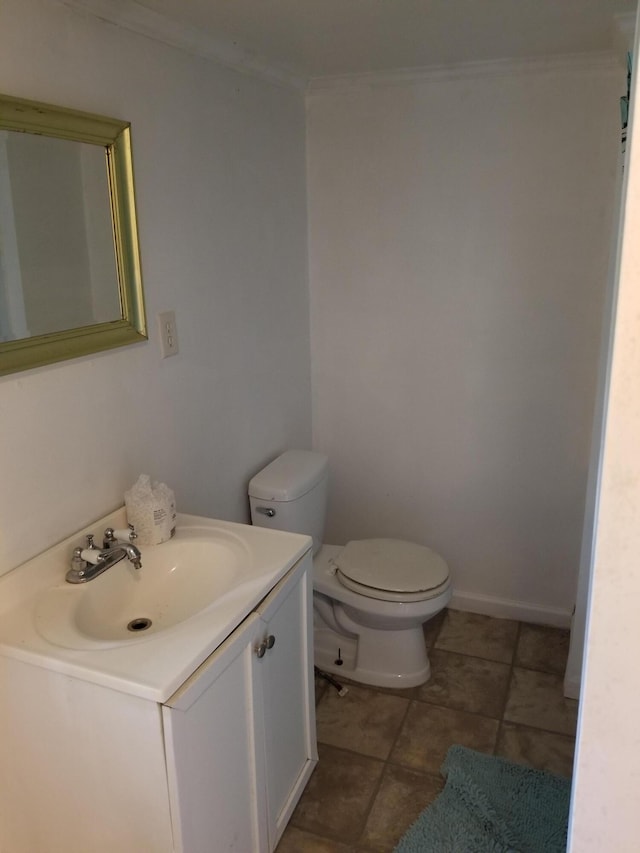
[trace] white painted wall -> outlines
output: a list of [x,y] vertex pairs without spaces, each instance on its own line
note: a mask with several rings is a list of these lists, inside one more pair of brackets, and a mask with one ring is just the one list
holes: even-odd
[[432,545],[446,557],[453,571],[457,606],[482,612],[567,625],[575,595],[612,216],[619,133],[618,97],[624,92],[624,68],[582,61],[538,65],[500,63],[447,75],[365,78],[315,84],[308,99],[308,170],[314,447],[329,453],[332,465],[328,542],[375,535],[404,537]]
[[[639,91],[636,75],[634,80],[622,210],[622,228],[617,270],[618,292],[614,315],[615,324],[605,419],[600,489],[596,504],[595,545],[589,597],[584,673],[583,673],[568,850],[574,853],[594,853],[605,850],[627,853],[637,850],[640,831],[638,792],[640,785],[640,673],[634,656],[640,645],[640,621],[637,614],[640,595],[640,326],[640,141],[638,134]],[[634,56],[640,55],[640,34],[636,32]]]
[[[151,341],[144,344],[0,379],[0,571],[5,571],[123,502],[123,492],[143,470],[174,487],[179,510],[234,520],[247,520],[246,482],[262,465],[286,447],[310,445],[310,399],[304,132],[304,105],[300,93],[243,75],[45,0],[3,0],[0,16],[0,77],[4,93],[131,120],[143,270]],[[167,361],[160,361],[156,313],[175,308],[181,352]]]

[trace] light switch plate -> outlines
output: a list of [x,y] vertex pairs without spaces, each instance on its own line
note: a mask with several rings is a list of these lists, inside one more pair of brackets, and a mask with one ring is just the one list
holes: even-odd
[[166,358],[178,353],[178,343],[175,312],[173,311],[158,313],[158,320],[160,335],[160,341],[162,358]]

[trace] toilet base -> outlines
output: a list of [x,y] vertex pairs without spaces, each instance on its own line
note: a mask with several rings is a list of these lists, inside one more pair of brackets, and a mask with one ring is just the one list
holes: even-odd
[[314,663],[320,670],[367,685],[391,688],[405,688],[423,685],[430,677],[431,671],[421,625],[400,631],[384,631],[386,643],[381,647],[380,632],[362,628],[357,637],[339,634],[316,619],[314,627]]

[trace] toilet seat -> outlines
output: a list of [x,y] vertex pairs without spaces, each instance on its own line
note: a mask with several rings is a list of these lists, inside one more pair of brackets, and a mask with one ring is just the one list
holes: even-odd
[[369,539],[350,541],[335,558],[336,576],[343,586],[367,597],[390,601],[419,601],[437,597],[447,589],[450,583],[448,566],[442,557],[428,547],[398,539]]

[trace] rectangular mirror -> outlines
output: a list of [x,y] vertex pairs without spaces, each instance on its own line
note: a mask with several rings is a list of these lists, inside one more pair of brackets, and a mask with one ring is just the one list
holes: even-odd
[[130,130],[128,122],[0,95],[0,375],[133,343],[147,338],[135,205]]

